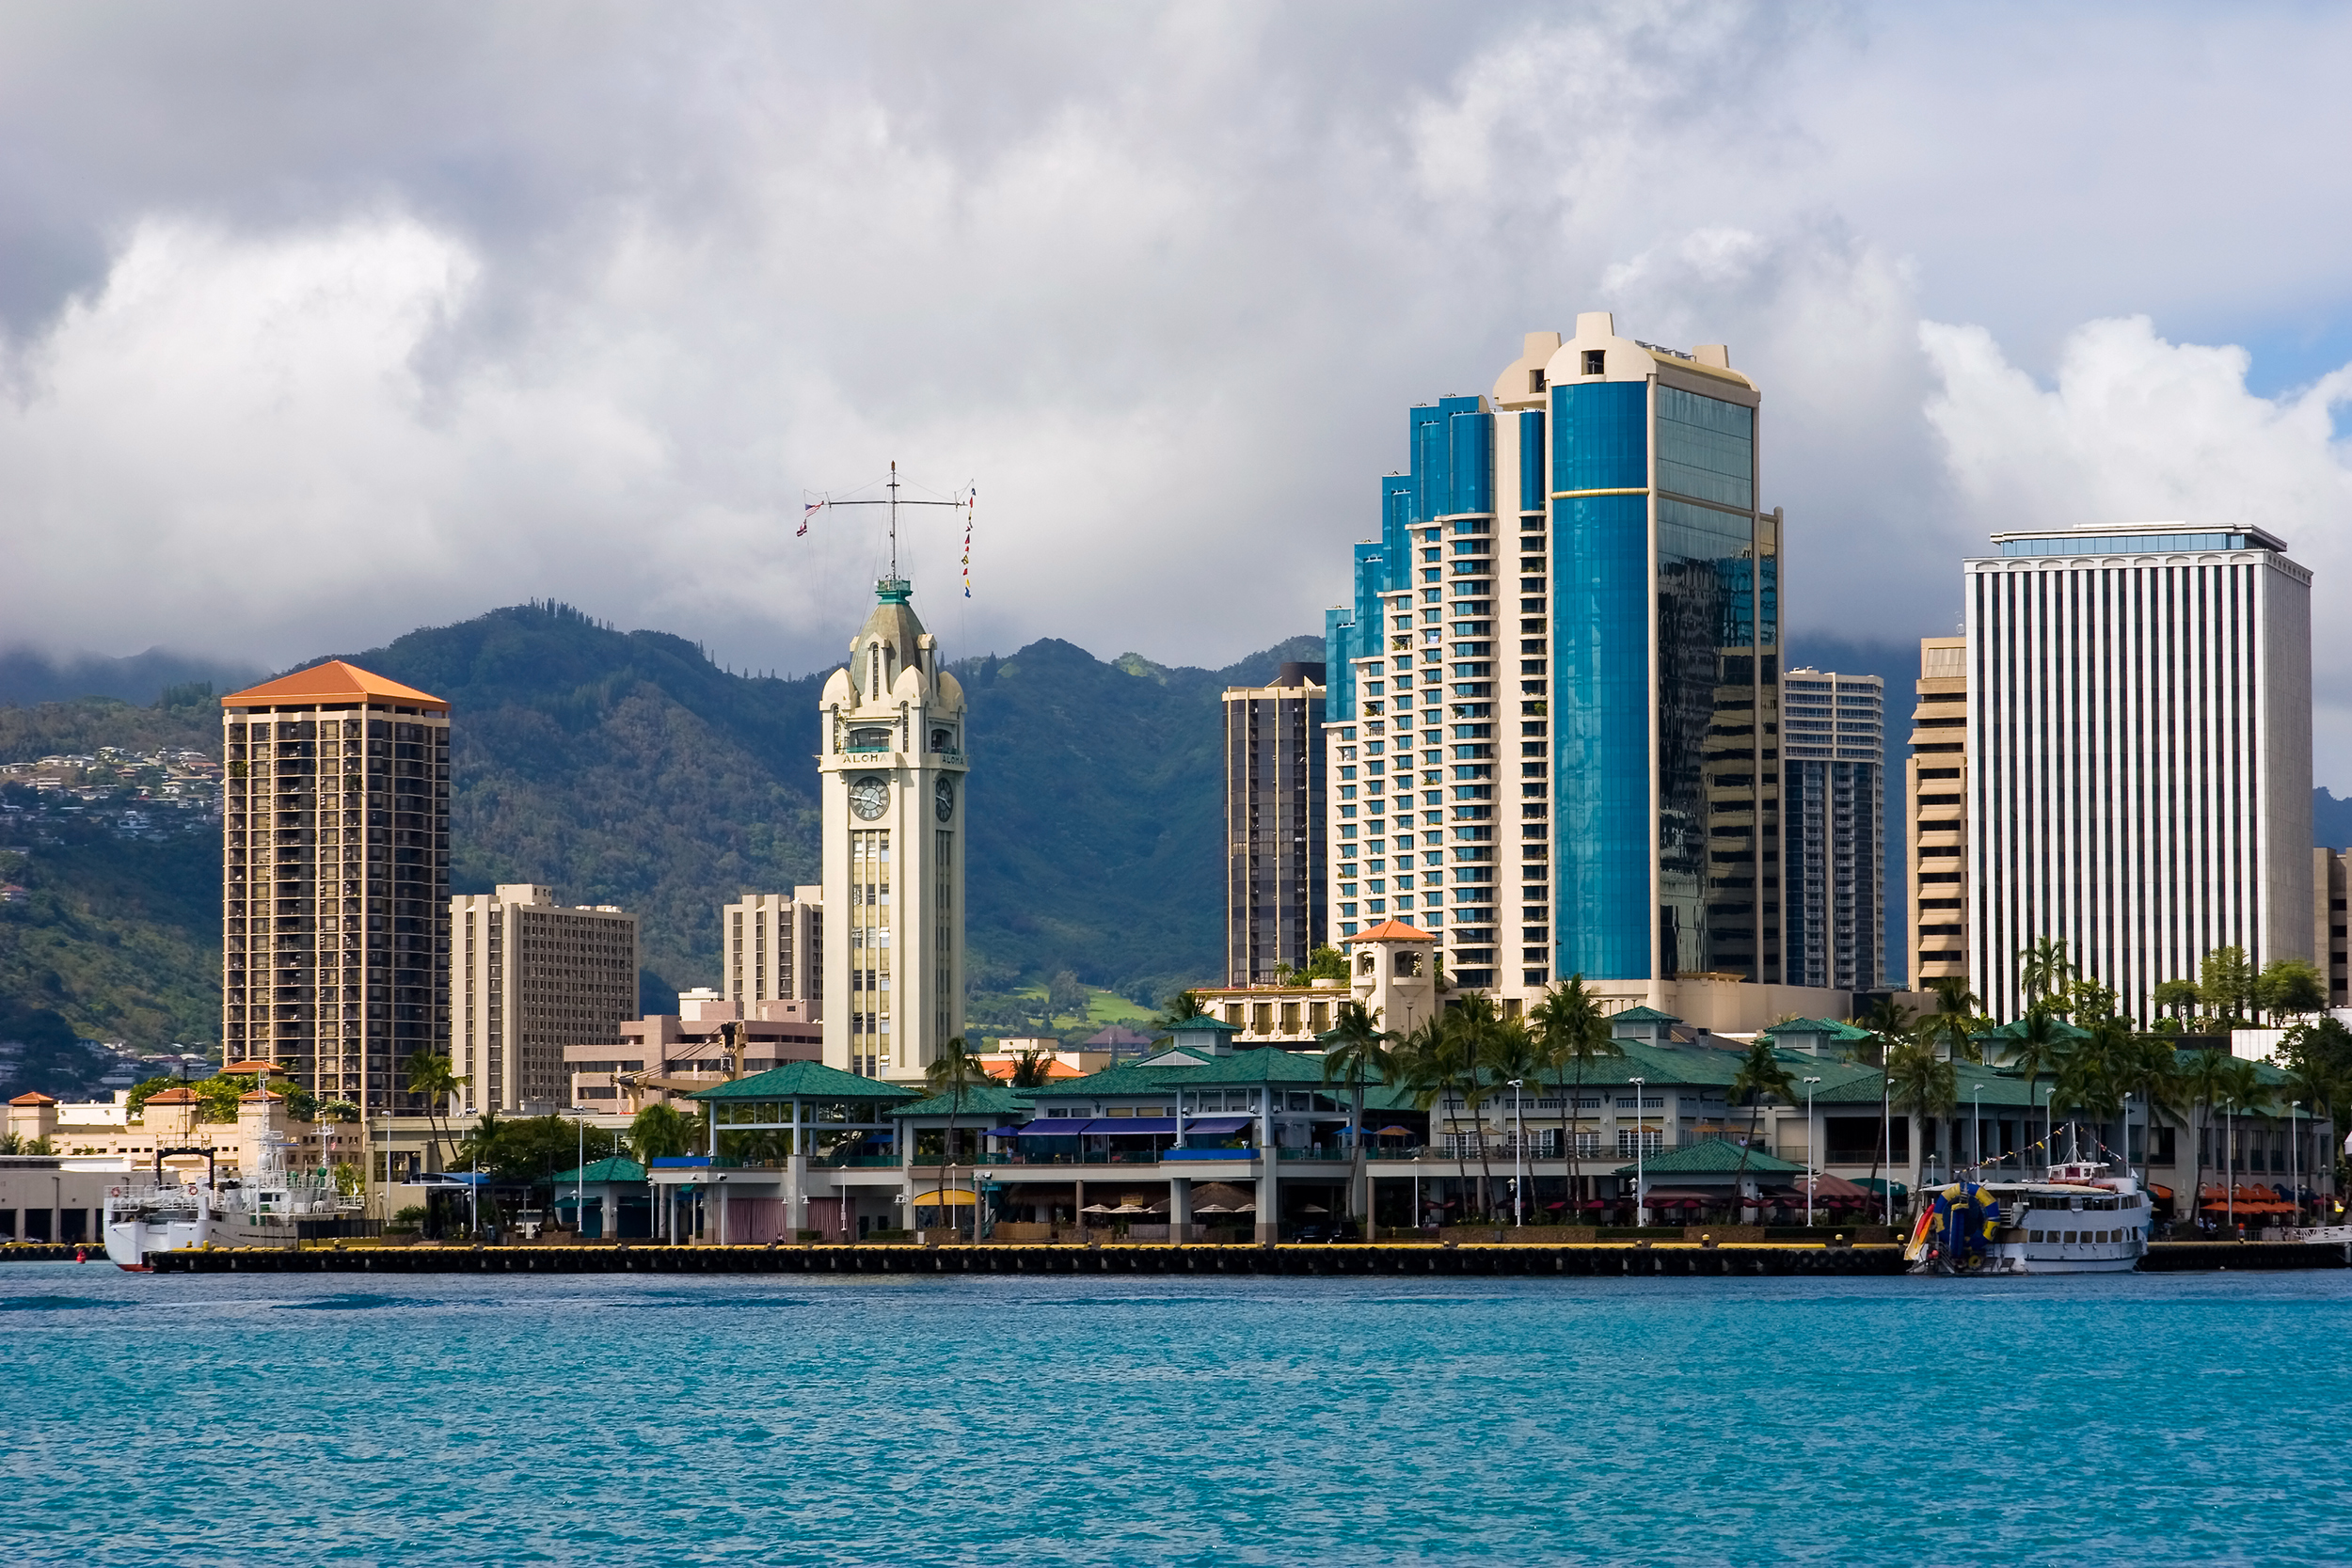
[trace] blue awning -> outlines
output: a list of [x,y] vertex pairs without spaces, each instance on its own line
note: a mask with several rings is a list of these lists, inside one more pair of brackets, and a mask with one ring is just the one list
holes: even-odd
[[1184,1118],[1184,1130],[1187,1134],[1226,1135],[1241,1131],[1252,1125],[1256,1118],[1248,1116],[1200,1116]]
[[1044,1118],[1033,1121],[1018,1131],[1015,1135],[1022,1137],[1078,1136],[1088,1124],[1087,1119],[1080,1117]]

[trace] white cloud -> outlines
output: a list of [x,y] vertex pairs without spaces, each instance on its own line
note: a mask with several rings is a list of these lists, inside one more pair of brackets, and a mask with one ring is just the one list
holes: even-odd
[[1306,629],[1345,591],[1347,544],[1375,527],[1378,474],[1402,465],[1407,404],[1488,386],[1527,332],[1601,308],[1653,341],[1724,341],[1766,389],[1766,499],[1789,510],[1792,627],[1898,641],[1952,624],[1960,557],[2019,508],[2137,513],[2260,495],[2318,569],[2343,477],[2314,393],[2265,403],[2224,350],[2175,349],[2103,319],[2147,309],[2170,331],[2227,342],[2352,306],[2352,164],[2271,155],[2352,138],[2352,101],[2315,86],[2352,28],[2325,12],[2243,22],[2198,8],[2134,16],[1613,3],[1573,8],[411,8],[393,24],[354,10],[155,12],[135,31],[66,13],[0,15],[0,143],[49,150],[0,166],[0,546],[9,637],[119,653],[158,641],[281,663],[543,594],[708,641],[730,662],[805,669],[838,656],[881,549],[847,513],[792,540],[801,492],[875,479],[891,458],[937,487],[980,483],[974,600],[952,599],[957,535],[929,517],[909,531],[919,603],[958,652],[1062,635],[1102,652],[1215,663]]
[[2066,338],[2049,387],[2011,364],[1990,334],[1979,327],[1922,322],[1918,334],[1939,382],[1925,409],[1967,514],[1979,529],[2069,527],[2105,521],[2182,520],[2203,525],[2250,524],[2276,532],[2314,574],[2313,673],[2319,704],[2318,771],[2340,781],[2352,764],[2352,627],[2324,610],[2332,586],[2352,575],[2352,446],[2335,436],[2332,410],[2352,402],[2352,367],[2341,368],[2293,392],[2268,399],[2247,389],[2250,356],[2241,347],[2169,343],[2144,316],[2090,322]]

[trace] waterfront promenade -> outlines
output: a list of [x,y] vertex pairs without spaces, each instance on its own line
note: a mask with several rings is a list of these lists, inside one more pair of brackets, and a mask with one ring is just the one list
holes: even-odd
[[[153,1257],[157,1273],[179,1275],[342,1274],[389,1275],[1073,1275],[1492,1276],[1584,1278],[1882,1275],[1903,1273],[1900,1246],[1894,1243],[1708,1243],[1677,1241],[1545,1245],[1505,1243],[1332,1244],[907,1243],[716,1245],[332,1246],[172,1252]],[[2347,1248],[2334,1244],[2158,1243],[2140,1265],[2151,1273],[2344,1269]]]

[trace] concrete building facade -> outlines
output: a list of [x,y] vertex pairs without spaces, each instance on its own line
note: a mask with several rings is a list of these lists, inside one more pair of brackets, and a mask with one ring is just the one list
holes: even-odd
[[2330,1009],[2352,1006],[2352,973],[2347,960],[2347,895],[2352,892],[2352,866],[2348,867],[2345,850],[2320,847],[2312,850],[2313,931],[2313,961],[2325,983]]
[[1454,983],[1523,1001],[1567,975],[1644,984],[1657,1006],[1678,977],[1724,976],[1761,986],[1783,982],[1780,868],[1781,516],[1758,508],[1758,390],[1716,344],[1683,352],[1619,336],[1608,313],[1580,314],[1573,337],[1534,332],[1487,396],[1447,397],[1409,411],[1410,471],[1384,479],[1381,535],[1355,547],[1352,601],[1326,614],[1331,907],[1341,937],[1396,917],[1437,938]]
[[823,905],[821,885],[803,885],[787,895],[747,892],[722,909],[722,995],[739,1007],[755,1008],[765,1003],[784,1001],[821,1005],[823,990]]
[[1324,666],[1286,662],[1270,687],[1230,687],[1224,693],[1228,984],[1239,986],[1272,983],[1279,966],[1302,971],[1314,948],[1327,942],[1326,759],[1323,739]]
[[321,1098],[350,1101],[370,1116],[405,1104],[403,1064],[417,1052],[446,1053],[450,1046],[448,886],[449,882],[450,722],[448,703],[337,659],[224,697],[223,1036],[225,1059],[267,1059]]
[[939,649],[910,606],[911,583],[892,577],[877,583],[878,605],[851,642],[850,663],[831,675],[822,691],[823,943],[825,1063],[863,1077],[920,1078],[947,1039],[962,1032],[965,968],[965,701],[960,684],[941,664]]
[[2195,976],[2205,954],[2225,944],[2242,947],[2254,964],[2312,957],[2311,573],[2287,557],[2282,541],[2256,528],[2169,522],[1994,534],[1996,555],[1966,561],[1971,986],[1997,1016],[2013,1017],[2023,1006],[2020,954],[2044,938],[2063,941],[2078,972],[2115,990],[2124,1013],[2146,1020],[2157,982]]
[[1939,980],[1969,981],[1967,646],[1964,636],[1921,639],[1920,668],[1905,776],[1908,985],[1925,993]]
[[639,942],[637,917],[612,906],[563,906],[549,887],[501,883],[492,895],[459,895],[449,902],[455,946],[450,1001],[455,1030],[452,1071],[470,1080],[466,1092],[472,1108],[540,1116],[572,1103],[564,1053],[570,1045],[618,1043],[620,1022],[637,1013]]
[[1885,983],[1883,680],[1801,668],[1784,674],[1783,744],[1784,960],[1787,984],[1854,991],[1875,990]]

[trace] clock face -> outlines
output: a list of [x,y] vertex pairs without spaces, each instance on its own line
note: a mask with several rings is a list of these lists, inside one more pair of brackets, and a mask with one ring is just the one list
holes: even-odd
[[849,801],[853,812],[860,819],[872,820],[881,816],[888,806],[888,790],[886,783],[878,776],[866,775],[854,780],[849,786]]
[[952,820],[955,803],[955,786],[950,777],[943,776],[936,781],[934,796],[935,814],[939,821],[944,823]]

